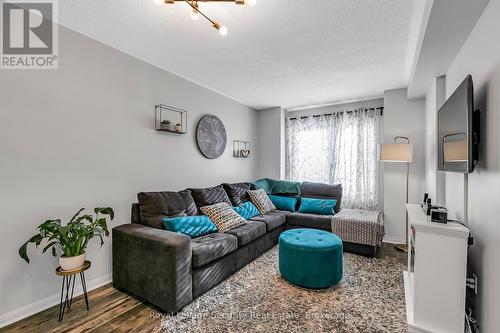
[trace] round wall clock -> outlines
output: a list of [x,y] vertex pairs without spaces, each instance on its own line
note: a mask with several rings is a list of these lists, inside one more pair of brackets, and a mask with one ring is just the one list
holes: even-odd
[[225,128],[221,120],[217,116],[208,114],[202,117],[197,124],[196,133],[196,139],[199,150],[206,158],[215,159],[221,156],[225,150],[227,142],[227,137]]

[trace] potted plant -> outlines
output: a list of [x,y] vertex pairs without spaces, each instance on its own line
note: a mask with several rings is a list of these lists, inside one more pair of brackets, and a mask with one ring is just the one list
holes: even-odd
[[175,126],[175,131],[180,133],[181,131],[182,133],[182,125],[179,123],[178,122]]
[[27,246],[31,243],[35,244],[36,248],[45,240],[47,241],[43,249],[43,253],[50,249],[54,257],[60,254],[59,261],[62,270],[72,270],[81,267],[85,261],[85,251],[89,241],[95,237],[99,238],[102,246],[104,242],[103,236],[108,237],[109,233],[106,215],[112,221],[114,217],[114,213],[113,209],[109,207],[103,208],[94,208],[95,216],[87,214],[80,215],[84,208],[80,209],[71,219],[66,225],[63,226],[60,219],[46,221],[37,227],[38,233],[33,236],[25,243],[20,247],[18,252],[22,259],[29,263],[29,259],[27,253]]
[[169,120],[162,120],[160,124],[162,129],[166,129],[170,130],[171,128],[171,121]]

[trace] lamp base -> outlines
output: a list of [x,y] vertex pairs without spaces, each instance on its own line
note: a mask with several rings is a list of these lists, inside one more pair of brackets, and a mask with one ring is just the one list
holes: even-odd
[[395,245],[394,248],[402,252],[407,253],[408,253],[408,248],[407,244],[397,244],[399,245]]

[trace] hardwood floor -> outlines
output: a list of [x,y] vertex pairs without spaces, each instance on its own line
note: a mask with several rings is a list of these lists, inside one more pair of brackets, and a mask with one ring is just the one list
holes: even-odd
[[382,247],[377,251],[376,258],[383,259],[387,260],[388,261],[400,263],[406,265],[407,263],[407,258],[408,260],[407,254],[398,250],[394,247],[394,244],[387,243],[383,243]]
[[[109,284],[89,292],[90,311],[86,312],[84,297],[80,296],[74,299],[71,311],[66,313],[62,323],[58,323],[58,305],[1,329],[0,332],[34,332],[38,333],[53,332],[127,332],[161,332],[161,312],[158,308],[131,295],[114,288]],[[385,243],[377,254],[377,258],[406,264],[406,254],[396,250],[392,244]]]

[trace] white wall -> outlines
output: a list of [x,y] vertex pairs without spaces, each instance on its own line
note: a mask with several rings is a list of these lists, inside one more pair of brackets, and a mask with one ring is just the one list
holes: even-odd
[[269,109],[258,111],[258,120],[259,136],[258,143],[259,159],[258,172],[259,178],[285,179],[285,112],[281,107],[277,107]]
[[[413,145],[413,162],[410,166],[409,203],[416,203],[422,200],[424,191],[425,171],[424,153],[425,137],[425,103],[424,99],[407,100],[407,89],[397,89],[384,91],[384,115],[383,119],[384,137],[384,143],[392,143],[395,136],[407,136]],[[381,167],[384,171],[384,205],[386,241],[399,243],[405,241],[405,209],[404,205],[406,193],[406,167],[404,163],[390,163],[381,161]]]
[[[500,304],[500,288],[498,282],[500,275],[499,255],[500,251],[500,207],[499,202],[500,192],[500,46],[498,35],[500,29],[500,1],[496,0],[490,2],[449,69],[446,74],[446,93],[448,97],[470,72],[475,83],[475,106],[481,110],[481,131],[480,162],[475,171],[468,178],[468,223],[476,242],[470,249],[470,263],[473,271],[480,279],[479,295],[475,299],[475,312],[479,320],[481,332],[497,332],[500,325],[500,318],[498,311]],[[460,176],[449,173],[446,179],[447,194],[446,199],[447,206],[457,215],[463,214],[463,207],[462,200],[464,192],[463,182]]]
[[[59,294],[61,282],[52,271],[58,266],[57,259],[29,248],[31,263],[27,264],[17,254],[18,247],[33,234],[37,225],[49,218],[67,219],[80,207],[112,206],[117,215],[112,226],[130,222],[130,206],[139,191],[176,190],[188,187],[215,185],[222,182],[253,180],[257,177],[258,150],[254,149],[251,159],[232,158],[232,140],[241,139],[257,142],[257,111],[215,93],[69,30],[60,28],[60,69],[54,70],[0,71],[0,198],[2,217],[2,232],[0,236],[1,267],[0,272],[0,321],[6,319],[5,314],[40,300],[44,306],[58,299],[50,296]],[[220,116],[226,127],[229,142],[225,152],[218,160],[208,160],[197,151],[194,135],[196,122],[206,112]],[[154,131],[154,105],[158,103],[171,104],[188,110],[188,134],[184,136]],[[96,242],[91,243],[87,254],[93,265],[87,275],[88,281],[105,281],[110,279],[111,267],[111,240],[106,240],[105,246],[99,250]]]
[[439,205],[445,205],[445,175],[443,172],[437,171],[437,117],[437,113],[446,100],[445,93],[445,77],[443,76],[434,79],[427,93],[425,101],[425,190],[429,195],[433,203]]

